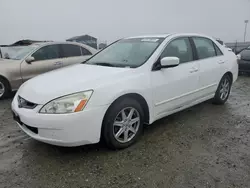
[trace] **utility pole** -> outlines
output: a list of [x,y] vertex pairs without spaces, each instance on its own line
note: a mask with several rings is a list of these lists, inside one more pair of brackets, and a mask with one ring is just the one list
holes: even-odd
[[245,25],[244,38],[244,43],[246,39],[247,25],[249,21],[250,20],[246,20],[244,21]]

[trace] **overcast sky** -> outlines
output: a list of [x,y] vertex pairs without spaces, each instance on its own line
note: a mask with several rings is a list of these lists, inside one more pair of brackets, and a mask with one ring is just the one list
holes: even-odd
[[[201,33],[220,38],[225,41],[243,40],[244,26],[244,20],[250,20],[250,0],[0,0],[0,44],[8,44],[23,39],[46,40],[55,40],[60,41],[78,35],[89,34],[101,40],[110,42],[122,37],[144,34],[182,32],[194,32]],[[249,24],[247,38],[250,42],[250,22]]]

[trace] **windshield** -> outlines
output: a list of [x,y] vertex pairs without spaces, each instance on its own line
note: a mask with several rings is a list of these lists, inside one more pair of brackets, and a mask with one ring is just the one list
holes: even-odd
[[134,38],[130,39],[124,39],[117,42],[111,45],[100,52],[87,61],[86,64],[91,64],[104,66],[121,67],[129,67],[134,68],[138,67],[146,62],[156,49],[161,43],[164,39],[165,38]]
[[20,60],[22,59],[32,51],[36,48],[38,47],[34,45],[32,46],[27,46],[20,50],[13,56],[12,55],[11,59]]

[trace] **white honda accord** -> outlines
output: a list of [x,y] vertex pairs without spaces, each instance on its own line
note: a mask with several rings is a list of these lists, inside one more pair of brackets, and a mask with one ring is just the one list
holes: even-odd
[[238,77],[238,67],[236,55],[221,45],[214,39],[203,35],[195,34],[168,34],[159,35],[132,37],[119,40],[98,53],[82,64],[61,69],[38,76],[28,81],[21,86],[14,98],[12,104],[13,115],[20,128],[27,134],[37,140],[47,143],[62,146],[76,146],[97,143],[102,137],[109,147],[117,149],[128,147],[138,139],[142,132],[144,124],[150,124],[163,117],[210,99],[217,104],[224,104],[228,99],[232,85]]

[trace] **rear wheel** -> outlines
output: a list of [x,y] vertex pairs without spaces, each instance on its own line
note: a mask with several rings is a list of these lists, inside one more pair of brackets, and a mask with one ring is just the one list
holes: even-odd
[[106,115],[103,124],[103,137],[108,147],[112,148],[113,149],[122,149],[128,147],[134,143],[135,143],[141,134],[143,129],[144,117],[143,110],[139,102],[138,103],[135,99],[129,98],[125,98],[117,101],[111,106]]
[[6,97],[10,94],[10,88],[8,82],[4,79],[0,78],[0,99],[2,99]]
[[229,96],[231,89],[232,81],[229,75],[227,75],[227,74],[223,76],[219,84],[213,100],[214,103],[217,104],[224,104],[227,100]]

